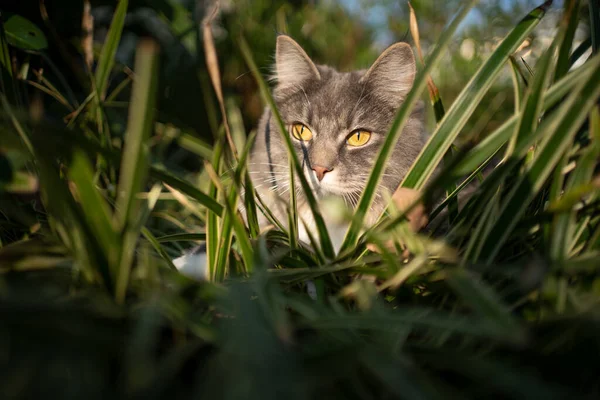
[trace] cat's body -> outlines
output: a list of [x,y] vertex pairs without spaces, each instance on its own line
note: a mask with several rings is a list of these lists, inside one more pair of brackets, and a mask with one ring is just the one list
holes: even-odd
[[[329,66],[315,65],[297,43],[287,36],[280,36],[277,41],[275,72],[276,86],[273,92],[277,107],[288,130],[283,134],[290,135],[307,179],[318,201],[328,196],[340,197],[352,209],[362,194],[376,157],[398,109],[412,85],[415,72],[414,56],[407,44],[396,44],[388,48],[377,60],[369,70],[339,72]],[[266,204],[281,222],[286,223],[289,198],[289,168],[286,148],[271,111],[266,108],[259,124],[257,137],[250,157],[249,170],[256,190]],[[386,206],[386,202],[397,187],[422,148],[425,140],[420,106],[411,115],[389,160],[366,223],[371,225]],[[308,242],[306,229],[317,235],[312,214],[297,181],[297,211],[300,219],[299,228],[300,239]],[[370,136],[365,144],[352,147],[350,137],[356,132]],[[309,140],[300,140],[291,131],[300,125],[312,134]],[[260,216],[261,226],[268,223],[264,216]],[[330,222],[324,214],[326,223]]]

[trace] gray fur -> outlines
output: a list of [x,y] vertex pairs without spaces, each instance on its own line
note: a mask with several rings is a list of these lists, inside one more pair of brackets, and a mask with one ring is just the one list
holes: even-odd
[[[280,36],[277,40],[275,75],[277,83],[273,91],[275,100],[286,126],[300,121],[313,131],[313,139],[309,142],[301,142],[292,137],[296,152],[303,165],[305,174],[318,200],[330,195],[340,197],[351,207],[355,207],[365,186],[380,147],[397,111],[413,83],[415,72],[415,60],[411,49],[407,44],[398,43],[386,49],[369,70],[339,72],[328,66],[314,64],[297,43],[287,36]],[[289,172],[286,149],[271,112],[267,107],[260,121],[257,136],[250,158],[249,170],[256,190],[266,204],[282,222],[287,222],[286,209],[289,199]],[[417,107],[410,117],[390,158],[372,207],[367,217],[367,223],[372,224],[386,206],[386,192],[390,195],[394,192],[424,145],[425,138],[422,121],[422,107]],[[346,137],[359,128],[372,132],[371,140],[365,146],[352,148],[346,144]],[[298,213],[312,231],[311,215],[298,183]],[[320,183],[310,165],[318,165],[332,169]],[[267,224],[263,217],[261,224]]]

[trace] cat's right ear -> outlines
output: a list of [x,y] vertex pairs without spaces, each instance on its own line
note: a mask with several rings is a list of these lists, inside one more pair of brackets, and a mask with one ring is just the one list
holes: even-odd
[[275,78],[277,82],[276,90],[285,90],[289,88],[300,87],[309,80],[320,80],[320,73],[315,65],[300,45],[288,36],[284,35],[280,35],[277,39],[276,48]]

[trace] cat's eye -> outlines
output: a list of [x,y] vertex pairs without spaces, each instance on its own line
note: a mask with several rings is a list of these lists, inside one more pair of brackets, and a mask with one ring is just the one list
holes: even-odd
[[352,133],[347,139],[347,144],[354,147],[362,146],[366,144],[370,139],[371,135],[371,133],[365,130],[357,130]]
[[308,141],[312,139],[312,133],[310,129],[304,125],[300,123],[296,123],[292,125],[291,130],[293,136],[297,139],[303,141]]

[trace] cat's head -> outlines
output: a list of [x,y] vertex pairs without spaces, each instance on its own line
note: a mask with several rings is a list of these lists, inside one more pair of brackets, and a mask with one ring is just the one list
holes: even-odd
[[[274,77],[277,83],[274,89],[274,97],[293,143],[311,186],[318,196],[335,195],[344,197],[351,203],[355,203],[365,187],[371,168],[398,109],[412,87],[415,75],[415,60],[410,46],[405,43],[397,43],[389,47],[382,53],[368,70],[348,72],[339,72],[328,66],[316,65],[296,42],[287,36],[278,36]],[[415,110],[407,123],[387,165],[379,190],[378,198],[382,199],[381,190],[387,190],[392,194],[422,148],[424,140],[420,112]],[[282,157],[286,157],[283,143],[274,136],[272,145]],[[268,125],[271,131],[276,132],[276,125],[272,118]]]

